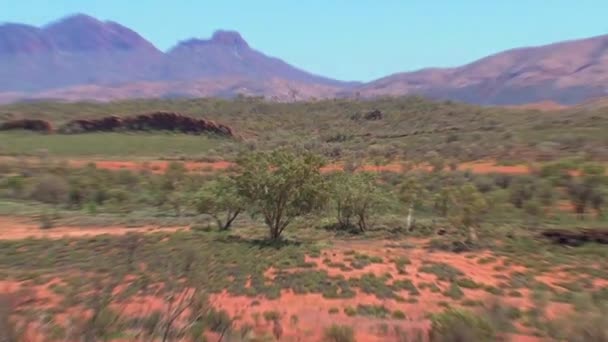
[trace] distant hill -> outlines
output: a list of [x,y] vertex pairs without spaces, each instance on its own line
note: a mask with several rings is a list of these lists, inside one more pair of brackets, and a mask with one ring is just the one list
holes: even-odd
[[487,57],[461,67],[445,69],[426,69],[415,72],[395,74],[372,82],[357,89],[363,96],[419,94],[435,98],[449,99],[478,104],[511,105],[551,101],[563,104],[575,104],[591,98],[608,94],[608,34],[587,39],[562,42],[538,47],[521,48],[507,51]]
[[134,31],[113,22],[103,22],[86,15],[75,15],[41,28],[18,24],[5,24],[0,27],[0,100],[11,101],[23,98],[108,99],[147,96],[233,96],[238,94],[278,96],[285,98],[299,99],[305,94],[310,97],[332,94],[338,89],[348,88],[348,83],[317,76],[296,68],[279,59],[267,56],[251,48],[238,32],[218,31],[208,40],[192,39],[182,42],[165,54]]
[[272,100],[289,101],[313,98],[398,96],[416,94],[438,99],[446,99],[485,105],[518,105],[555,103],[550,107],[575,104],[608,95],[608,35],[535,47],[515,49],[496,54],[457,68],[434,68],[391,75],[368,83],[344,82],[312,74],[255,50],[235,31],[216,31],[210,39],[187,39],[166,52],[161,51],[137,33],[117,23],[79,14],[68,17],[40,28],[12,23],[0,25],[0,102],[39,99],[79,100],[86,99],[103,101],[130,98],[153,97],[232,97],[239,94],[265,97]]
[[36,92],[73,85],[122,83],[148,79],[160,70],[164,58],[164,54],[135,32],[116,23],[110,22],[103,22],[88,16],[76,15],[41,28],[15,24],[0,25],[0,91]]

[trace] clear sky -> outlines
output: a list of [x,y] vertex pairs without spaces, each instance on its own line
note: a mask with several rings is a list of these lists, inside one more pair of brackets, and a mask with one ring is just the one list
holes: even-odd
[[112,20],[134,29],[161,49],[167,50],[180,40],[194,37],[207,38],[217,29],[237,29],[251,46],[267,54],[281,58],[290,63],[309,71],[338,79],[367,81],[396,72],[414,70],[426,67],[443,67],[460,65],[490,54],[511,48],[586,37],[608,33],[608,0],[214,0],[0,0],[0,22],[20,22],[39,26],[73,13],[85,13],[104,20]]

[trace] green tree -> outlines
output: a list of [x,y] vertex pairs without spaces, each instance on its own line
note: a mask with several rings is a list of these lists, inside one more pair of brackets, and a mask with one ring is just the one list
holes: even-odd
[[548,207],[553,205],[555,201],[556,194],[553,186],[551,182],[546,181],[542,181],[538,189],[538,194],[537,194],[541,204]]
[[605,191],[602,189],[598,189],[600,190],[595,190],[590,200],[593,208],[596,212],[598,218],[604,217],[603,216],[603,207],[605,204],[605,196],[606,198]]
[[168,165],[163,177],[161,186],[164,191],[171,191],[176,190],[181,182],[185,179],[187,171],[185,167],[182,163],[174,162],[168,163]]
[[588,206],[591,205],[601,214],[601,208],[604,202],[604,195],[602,188],[606,183],[605,168],[601,165],[593,163],[589,163],[582,168],[581,176],[570,181],[567,186],[567,191],[574,208],[576,214],[581,218],[583,218]]
[[483,215],[487,209],[488,205],[483,195],[477,190],[475,186],[469,183],[467,183],[455,190],[452,198],[450,220],[456,225],[464,229],[468,232],[468,240],[473,243],[478,240],[477,229],[481,221]]
[[325,195],[325,183],[319,169],[325,164],[321,157],[307,152],[297,153],[281,149],[269,153],[257,152],[240,158],[237,164],[240,172],[235,178],[238,192],[252,207],[253,211],[262,215],[270,233],[270,240],[278,240],[285,229],[294,219],[308,213],[321,206]]
[[428,161],[431,168],[432,172],[441,172],[444,170],[446,162],[445,161],[436,151],[432,151],[426,155]]
[[46,174],[41,176],[37,180],[32,191],[31,196],[34,199],[39,201],[56,205],[67,202],[69,190],[69,183],[62,177],[52,174]]
[[408,209],[407,221],[406,226],[407,230],[411,230],[414,223],[414,210],[419,207],[422,203],[426,195],[426,191],[419,181],[413,178],[409,177],[401,184],[399,197],[401,201],[405,204]]
[[25,180],[23,176],[18,175],[14,175],[6,178],[2,183],[3,187],[4,187],[8,188],[11,192],[11,196],[15,197],[19,197],[22,195],[25,188]]
[[515,207],[519,209],[523,208],[525,201],[530,200],[535,194],[537,189],[537,185],[535,181],[532,177],[528,176],[523,176],[517,178],[510,187],[510,201]]
[[228,230],[234,221],[245,209],[245,203],[243,199],[239,194],[234,180],[227,177],[221,177],[205,184],[201,190],[196,194],[194,202],[197,212],[201,214],[208,215],[216,221],[219,230]]
[[451,187],[442,187],[437,193],[433,195],[433,205],[435,210],[439,215],[443,217],[447,217],[449,212],[450,204],[452,201],[452,197],[455,190]]
[[353,219],[357,220],[356,225],[362,233],[369,228],[369,219],[372,214],[380,209],[383,203],[383,197],[376,184],[374,177],[368,173],[350,173],[340,172],[332,176],[330,196],[332,204],[336,211],[338,222],[342,228],[349,228],[352,224]]
[[173,209],[176,217],[180,217],[182,215],[184,204],[188,202],[187,197],[187,193],[179,188],[172,191],[167,193],[165,199],[166,204]]

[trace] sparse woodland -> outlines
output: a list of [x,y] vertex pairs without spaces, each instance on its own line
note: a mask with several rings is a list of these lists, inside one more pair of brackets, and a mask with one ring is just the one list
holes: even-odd
[[[300,103],[269,103],[252,97],[229,100],[156,100],[93,104],[31,103],[0,107],[0,119],[38,118],[57,123],[112,114],[129,115],[162,109],[203,117],[231,126],[237,138],[160,132],[138,133],[42,134],[20,131],[0,132],[0,216],[30,218],[41,231],[92,226],[181,226],[189,229],[172,232],[56,238],[0,239],[0,283],[19,285],[0,296],[0,328],[6,341],[52,340],[233,341],[290,340],[303,336],[307,318],[266,307],[287,293],[295,297],[319,294],[326,304],[327,326],[316,328],[316,338],[328,341],[356,341],[365,332],[394,341],[492,341],[527,336],[566,341],[607,341],[608,271],[606,240],[608,188],[607,164],[608,160],[608,110],[580,107],[554,113],[488,108],[411,97],[368,101],[337,100]],[[94,163],[103,159],[171,160],[165,170],[109,170]],[[478,172],[461,166],[480,159],[501,166],[525,166],[525,172]],[[185,164],[189,160],[228,161],[231,166],[224,170],[191,171]],[[546,239],[546,231],[583,232],[594,236]],[[240,297],[250,310],[236,315],[227,303]],[[376,304],[354,302],[359,294],[374,296]],[[418,299],[425,296],[431,311],[420,313]],[[365,327],[352,324],[355,317],[369,317]],[[88,159],[91,164],[74,167],[68,161]],[[547,314],[558,306],[561,316]]]

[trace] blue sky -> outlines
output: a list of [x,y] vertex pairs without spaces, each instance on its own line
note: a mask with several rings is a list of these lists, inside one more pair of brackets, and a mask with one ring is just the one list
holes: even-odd
[[39,26],[72,13],[85,13],[101,19],[117,21],[135,30],[163,50],[167,50],[177,42],[191,37],[208,38],[215,29],[237,29],[252,47],[309,71],[338,79],[367,81],[396,72],[414,70],[426,67],[444,67],[461,65],[490,54],[514,47],[544,44],[562,40],[581,38],[608,33],[608,0],[375,0],[171,0],[0,0],[0,22],[20,22]]

